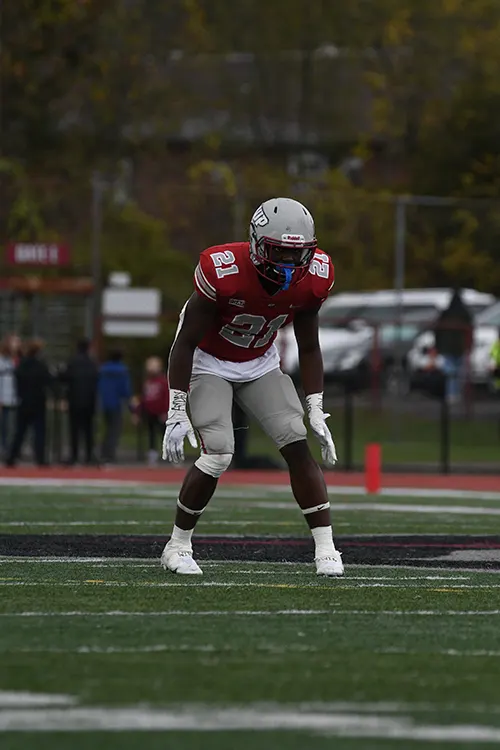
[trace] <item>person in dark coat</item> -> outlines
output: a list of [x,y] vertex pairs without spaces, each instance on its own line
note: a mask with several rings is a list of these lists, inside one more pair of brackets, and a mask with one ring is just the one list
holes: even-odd
[[46,464],[46,401],[53,382],[48,366],[42,358],[43,342],[39,339],[34,339],[27,344],[26,354],[21,360],[15,370],[15,378],[18,401],[15,431],[6,462],[6,466],[14,466],[18,459],[27,430],[32,426],[34,433],[34,450],[36,463],[41,466]]
[[473,327],[473,316],[464,302],[459,288],[454,288],[449,306],[439,316],[435,325],[435,343],[438,354],[442,356],[444,361],[444,372],[446,376],[446,398],[451,404],[460,401],[463,370],[465,358],[472,345]]
[[80,436],[83,438],[85,453],[85,461],[88,465],[94,461],[94,423],[97,401],[98,373],[98,366],[90,354],[90,341],[83,339],[78,342],[75,354],[69,361],[61,378],[66,387],[70,436],[70,455],[69,464],[76,464],[79,459]]
[[98,390],[99,399],[104,421],[105,428],[101,451],[101,458],[104,463],[113,463],[116,459],[116,453],[122,429],[123,407],[124,401],[130,408],[132,395],[129,371],[123,361],[123,354],[119,351],[114,351],[99,369]]

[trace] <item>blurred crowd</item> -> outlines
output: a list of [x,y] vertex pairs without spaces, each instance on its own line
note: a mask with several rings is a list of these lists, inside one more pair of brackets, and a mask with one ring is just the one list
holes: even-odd
[[152,464],[158,460],[162,434],[168,408],[168,385],[161,358],[154,356],[147,359],[144,366],[139,394],[134,396],[130,372],[120,350],[111,350],[102,362],[98,362],[87,339],[80,340],[69,360],[55,369],[50,368],[44,356],[44,341],[35,338],[24,342],[14,333],[3,338],[0,350],[0,447],[4,465],[12,467],[22,458],[27,436],[32,433],[31,449],[34,461],[39,466],[48,465],[48,413],[55,410],[62,415],[68,437],[64,449],[66,454],[61,460],[68,465],[83,463],[89,465],[114,464],[117,459],[117,450],[124,431],[124,414],[130,414],[132,424],[143,427],[147,437],[147,460]]

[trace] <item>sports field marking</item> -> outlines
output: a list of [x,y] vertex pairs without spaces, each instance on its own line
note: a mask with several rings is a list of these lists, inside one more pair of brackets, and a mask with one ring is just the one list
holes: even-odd
[[[155,570],[160,567],[159,558],[148,562],[134,562],[124,558],[122,562],[108,562],[104,559],[94,558],[43,558],[29,557],[27,558],[8,558],[0,559],[0,565],[11,564],[32,565],[45,564],[84,564],[88,568],[95,570],[117,569],[121,570],[138,569],[151,569]],[[452,575],[392,576],[352,575],[348,574],[346,580],[351,581],[388,581],[392,582],[405,581],[470,581],[470,575]],[[277,570],[239,569],[235,567],[231,569],[231,574],[238,575],[266,576],[268,575],[275,576],[281,572]],[[291,575],[302,575],[310,573],[311,563],[288,563],[303,566],[303,570],[287,570],[282,574],[287,577]],[[204,569],[216,569],[220,565],[203,561]]]
[[0,709],[12,707],[25,707],[29,706],[34,707],[39,706],[62,705],[68,705],[73,704],[77,701],[73,696],[65,695],[36,693],[21,691],[0,691]]
[[132,612],[116,610],[112,611],[96,612],[74,611],[49,612],[41,611],[0,612],[0,617],[12,618],[23,617],[133,617],[197,616],[203,617],[208,616],[307,616],[314,615],[331,614],[332,610],[291,610],[210,610],[202,611],[180,610],[168,610],[152,612]]
[[[55,556],[48,558],[32,556],[9,556],[1,559],[0,564],[8,564],[14,562],[28,563],[42,561],[77,562],[82,564],[94,560],[103,562],[112,561],[118,563],[117,567],[126,567],[132,561],[142,562],[145,567],[157,567],[159,563],[159,557],[149,558],[150,563],[144,563],[145,558],[112,557],[106,558],[79,557],[63,558]],[[240,564],[258,569],[263,567],[272,569],[270,573],[285,571],[286,576],[291,572],[289,568],[302,567],[304,571],[311,571],[311,562],[274,561],[252,560],[239,561],[235,560],[202,561],[203,568],[218,567],[225,568]],[[350,580],[349,571],[371,569],[378,569],[392,571],[415,571],[415,564],[399,562],[396,566],[390,563],[382,562],[376,565],[368,565],[361,563],[349,563],[346,580]],[[443,566],[426,564],[430,560],[441,560],[443,557],[426,558],[425,571],[434,571],[443,574]],[[474,571],[475,574],[488,577],[498,575],[498,570],[491,568],[483,568]],[[453,567],[454,574],[463,574],[467,579],[472,570],[466,566],[460,567]],[[235,538],[239,535],[231,535],[231,538]]]
[[[102,526],[106,527],[121,526],[159,526],[166,527],[165,520],[125,520],[113,518],[105,521],[84,520],[80,521],[0,521],[0,527],[91,527]],[[239,521],[219,520],[204,520],[203,526],[233,526],[237,527],[260,526],[293,526],[298,523],[295,521],[259,520],[253,521],[249,520]]]
[[[430,505],[391,503],[367,503],[341,503],[334,506],[334,511],[353,512],[363,511],[398,514],[402,513],[442,515],[493,516],[500,516],[500,508],[494,508],[482,506]],[[165,520],[156,520],[152,519],[136,520],[114,518],[107,520],[49,521],[30,520],[26,521],[0,521],[0,527],[81,527],[122,526],[160,526],[165,527]],[[259,526],[288,525],[292,522],[272,520],[207,520],[203,522],[204,526],[232,526],[236,527]],[[275,509],[282,504],[266,503],[254,503],[251,508],[259,508]],[[284,504],[282,509],[288,509],[297,512],[297,507]]]
[[203,611],[189,610],[137,611],[123,611],[119,610],[105,611],[34,611],[0,612],[0,618],[37,617],[175,617],[222,617],[245,616],[270,617],[331,615],[378,616],[390,616],[413,617],[417,616],[432,617],[454,617],[458,616],[471,617],[488,617],[500,615],[500,610],[372,610],[338,609],[306,610],[207,610]]
[[436,650],[432,649],[423,651],[408,649],[389,648],[377,650],[375,653],[391,655],[391,654],[402,655],[413,655],[417,656],[428,655],[432,655],[458,657],[500,657],[500,650],[474,650],[440,649]]
[[297,730],[326,733],[330,736],[432,741],[490,743],[500,743],[500,728],[493,726],[457,724],[421,724],[405,716],[385,716],[363,713],[341,713],[314,711],[302,711],[284,706],[271,710],[263,710],[262,706],[239,708],[194,708],[184,707],[180,710],[154,709],[141,706],[130,706],[122,708],[100,707],[80,707],[7,710],[0,712],[0,731],[114,731],[118,730],[143,731],[258,731]]
[[429,591],[440,592],[454,592],[467,589],[500,589],[500,584],[454,584],[445,589],[429,588],[416,585],[409,586],[407,582],[398,583],[366,582],[361,582],[351,585],[340,577],[334,578],[327,584],[318,583],[316,578],[314,583],[297,584],[284,582],[276,583],[270,583],[247,581],[243,582],[193,581],[185,582],[167,581],[163,582],[151,581],[122,581],[99,579],[74,579],[62,581],[54,580],[41,580],[35,581],[17,580],[12,577],[0,578],[0,587],[55,587],[94,586],[132,588],[202,588],[249,588],[309,590],[330,589],[355,590],[362,588],[414,589],[425,588]]
[[[231,646],[226,644],[218,646],[211,644],[198,644],[194,645],[182,644],[159,644],[141,647],[133,647],[111,646],[107,647],[89,646],[80,646],[73,648],[14,648],[0,649],[0,653],[47,654],[129,654],[173,652],[200,653],[236,653],[240,654],[242,650],[240,646]],[[296,653],[300,652],[309,653],[315,653],[319,651],[317,647],[300,644],[287,643],[287,645],[271,644],[252,644],[252,652],[258,652],[278,654]]]
[[[100,647],[84,645],[72,648],[43,647],[39,648],[14,648],[10,646],[5,649],[0,649],[0,653],[39,654],[126,654],[183,652],[190,653],[241,653],[241,646],[202,644],[191,645],[185,644],[156,644],[151,646],[137,647],[109,646]],[[460,650],[454,649],[424,650],[420,651],[408,649],[389,648],[387,649],[376,649],[374,653],[385,655],[401,655],[416,656],[429,655],[457,657],[481,657],[496,658],[500,657],[500,650]],[[280,654],[304,652],[311,653],[316,653],[323,649],[299,643],[288,643],[287,645],[271,644],[252,644],[252,652],[259,652]],[[40,704],[51,702],[55,704],[62,702],[56,698],[52,701],[39,700]],[[27,699],[27,705],[37,705],[37,700],[31,702]],[[3,708],[2,696],[0,692],[0,708]]]
[[[119,492],[154,497],[177,496],[179,484],[168,482],[161,484],[157,482],[140,482],[129,480],[88,479],[83,481],[79,479],[30,478],[0,477],[0,486],[21,489],[34,486],[41,492],[58,489],[77,494],[93,493],[98,494],[100,489],[105,489],[110,493]],[[381,488],[380,496],[440,498],[456,498],[476,500],[500,500],[500,492],[467,490],[397,487]],[[255,497],[272,494],[291,495],[290,485],[285,482],[281,484],[271,485],[254,484],[245,486],[228,484],[218,489],[216,498]],[[327,485],[327,491],[333,495],[365,495],[365,488],[360,486]]]

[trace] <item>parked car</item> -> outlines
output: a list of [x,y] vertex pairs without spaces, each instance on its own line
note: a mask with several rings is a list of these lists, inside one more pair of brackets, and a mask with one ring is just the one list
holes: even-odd
[[330,379],[344,384],[348,383],[353,390],[361,390],[366,389],[373,385],[382,391],[395,391],[397,387],[397,378],[406,380],[406,360],[407,354],[421,330],[423,325],[429,323],[429,318],[422,318],[420,313],[411,313],[402,316],[401,324],[384,323],[371,330],[372,334],[369,339],[361,346],[353,348],[340,359],[337,364],[336,372],[331,374]]
[[[371,376],[374,359],[371,355],[376,335],[381,348],[382,368],[382,383],[388,382],[391,367],[395,360],[406,362],[406,355],[419,331],[437,316],[438,312],[448,306],[452,294],[448,288],[402,290],[401,296],[396,290],[386,290],[358,293],[341,293],[331,296],[324,304],[319,314],[320,327],[319,336],[324,364],[325,381],[344,382],[348,376],[359,381],[359,387],[365,387]],[[298,378],[298,352],[292,325],[279,331],[277,342],[281,356],[282,369],[294,378]],[[495,300],[493,296],[468,288],[464,293],[464,299],[474,313],[491,306]]]

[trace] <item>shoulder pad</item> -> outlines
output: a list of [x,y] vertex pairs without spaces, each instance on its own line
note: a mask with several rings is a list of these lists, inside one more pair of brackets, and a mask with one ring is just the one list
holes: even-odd
[[314,296],[324,301],[328,295],[334,284],[334,267],[330,256],[318,249],[314,256],[309,269],[309,273],[313,275],[312,285]]

